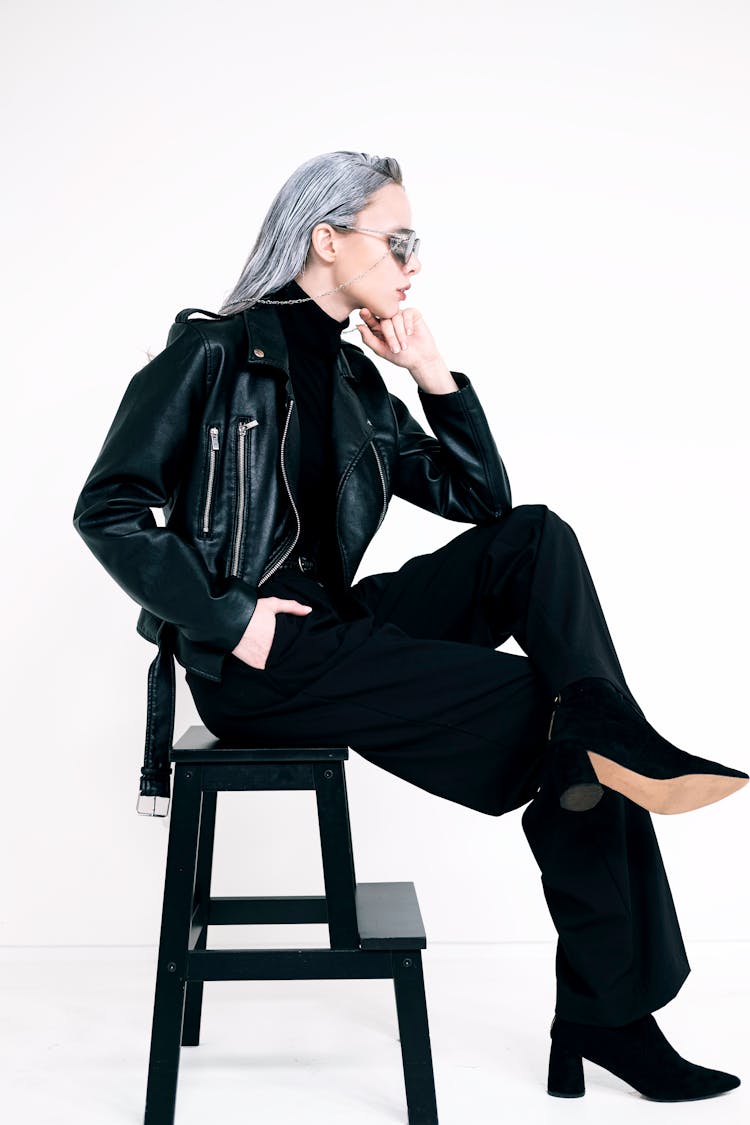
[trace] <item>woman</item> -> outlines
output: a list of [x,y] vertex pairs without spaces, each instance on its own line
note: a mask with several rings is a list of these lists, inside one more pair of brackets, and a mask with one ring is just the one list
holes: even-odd
[[[650,1014],[676,996],[690,969],[649,812],[681,813],[726,797],[748,782],[748,774],[680,751],[653,730],[628,688],[574,529],[544,504],[513,506],[507,475],[473,384],[464,373],[448,369],[420,312],[399,306],[422,264],[397,161],[341,150],[309,159],[292,174],[274,200],[236,285],[218,314],[186,309],[177,316],[164,351],[133,377],[76,506],[74,525],[105,567],[142,608],[137,628],[160,647],[149,674],[149,718],[141,794],[167,795],[176,655],[204,723],[219,738],[266,745],[346,743],[367,760],[438,796],[496,817],[528,803],[521,819],[557,931],[557,1002],[552,1026],[548,1092],[563,1097],[583,1094],[583,1056],[605,1066],[650,1098],[679,1101],[711,1096],[739,1086],[739,1077],[686,1062],[668,1043]],[[469,527],[436,551],[409,558],[398,570],[352,579],[393,495]],[[360,343],[412,376],[433,435],[426,433],[384,381],[364,349],[343,338],[352,311],[360,310]],[[512,634],[526,656],[496,651]],[[157,527],[149,508],[164,507],[166,527]]]

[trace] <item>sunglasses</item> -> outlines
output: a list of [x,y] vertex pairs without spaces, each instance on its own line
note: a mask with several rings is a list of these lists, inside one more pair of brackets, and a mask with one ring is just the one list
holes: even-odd
[[330,224],[337,229],[388,235],[390,249],[399,262],[406,265],[413,253],[418,254],[421,240],[416,235],[414,231],[407,228],[403,228],[396,232],[390,232],[368,228],[338,224]]

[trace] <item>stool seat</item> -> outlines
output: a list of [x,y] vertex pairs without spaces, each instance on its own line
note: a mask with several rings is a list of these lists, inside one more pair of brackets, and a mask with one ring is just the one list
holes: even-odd
[[[388,978],[393,980],[409,1125],[437,1125],[437,1110],[421,956],[427,940],[413,882],[356,882],[344,769],[349,747],[267,746],[229,745],[198,724],[190,726],[170,749],[175,772],[165,878],[144,1125],[174,1125],[180,1047],[199,1045],[204,982],[213,980]],[[325,891],[324,895],[220,897],[210,896],[217,793],[221,791],[312,789],[316,795]],[[330,944],[319,948],[209,949],[207,943],[209,925],[327,923]]]
[[203,761],[207,762],[226,761],[295,761],[304,760],[313,761],[325,759],[343,760],[348,758],[348,746],[316,748],[307,746],[303,747],[289,747],[288,745],[276,747],[265,745],[261,748],[235,745],[219,739],[213,735],[203,725],[193,725],[175,742],[170,754],[170,761]]

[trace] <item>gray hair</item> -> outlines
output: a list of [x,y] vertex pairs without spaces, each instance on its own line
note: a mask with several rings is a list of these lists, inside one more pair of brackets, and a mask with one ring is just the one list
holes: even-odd
[[272,292],[296,277],[307,263],[312,231],[318,223],[344,224],[355,223],[358,212],[368,204],[371,194],[390,182],[402,185],[401,169],[397,159],[347,151],[333,151],[308,159],[291,174],[273,200],[236,284],[218,311],[222,314],[233,314],[250,307],[265,294]]

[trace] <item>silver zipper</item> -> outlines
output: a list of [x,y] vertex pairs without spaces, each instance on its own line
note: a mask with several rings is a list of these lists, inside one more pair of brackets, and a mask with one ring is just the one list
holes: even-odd
[[297,530],[288,549],[277,561],[259,580],[257,584],[259,586],[267,580],[283,563],[290,554],[299,537],[301,527],[299,514],[293,499],[288,480],[284,460],[284,453],[287,433],[292,409],[295,404],[295,399],[290,399],[288,405],[288,411],[282,439],[280,456],[282,473],[291,505],[295,514],[297,525]]
[[375,530],[377,531],[385,516],[387,508],[387,493],[385,477],[378,453],[374,443],[372,439],[369,440],[374,454],[380,475],[383,492],[383,508],[377,525]]
[[556,712],[556,705],[561,702],[561,693],[558,693],[555,697],[554,701],[554,705],[549,724],[547,740],[549,741],[551,740],[552,730],[554,720]]
[[219,449],[218,427],[214,425],[210,427],[210,444],[208,477],[205,502],[203,514],[203,523],[202,530],[204,535],[208,535],[210,526],[210,513],[213,496],[213,490],[215,478],[215,470],[217,453]]
[[237,488],[238,500],[231,572],[234,576],[238,575],[240,552],[245,519],[246,493],[245,448],[247,431],[259,424],[257,419],[250,419],[239,422],[238,427],[237,476]]

